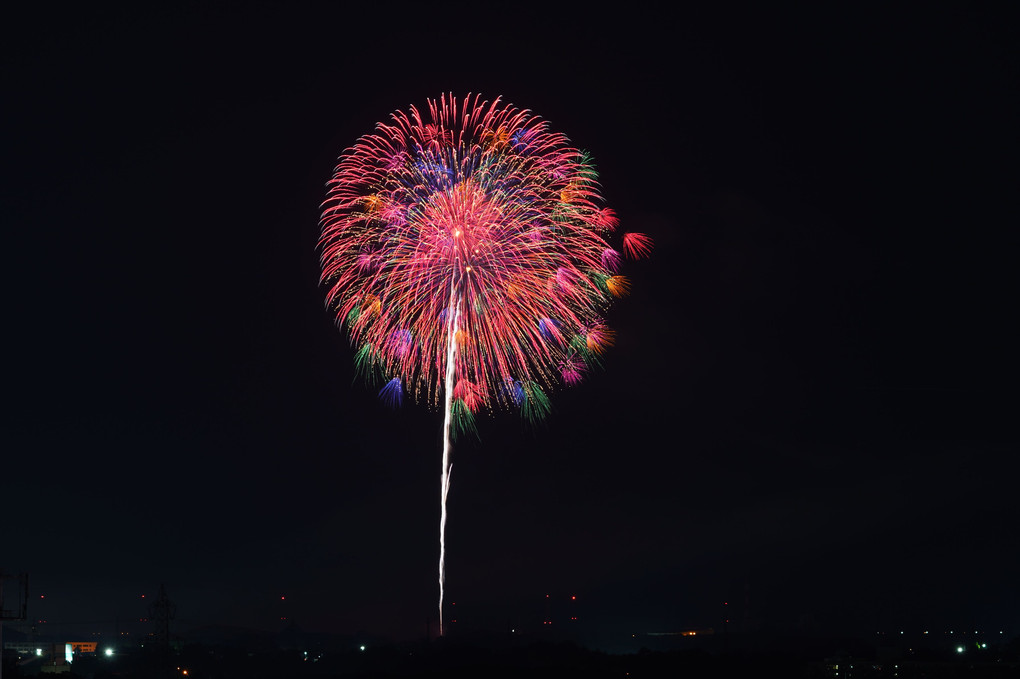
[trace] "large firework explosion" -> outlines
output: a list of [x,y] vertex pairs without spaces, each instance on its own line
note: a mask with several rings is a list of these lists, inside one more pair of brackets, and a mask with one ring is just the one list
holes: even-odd
[[397,113],[344,152],[330,182],[321,220],[322,281],[327,287],[326,303],[350,334],[358,370],[367,380],[381,383],[380,399],[396,407],[406,396],[444,407],[440,588],[440,615],[442,608],[445,500],[449,487],[449,450],[452,437],[474,428],[474,413],[499,407],[518,409],[529,421],[542,418],[550,409],[547,391],[559,385],[576,385],[614,340],[601,316],[612,301],[627,294],[630,282],[619,272],[622,256],[641,257],[651,252],[652,240],[640,233],[623,234],[619,251],[608,243],[619,223],[612,210],[604,207],[591,158],[530,112],[469,96],[462,102],[445,95],[429,103],[427,120],[415,107]]

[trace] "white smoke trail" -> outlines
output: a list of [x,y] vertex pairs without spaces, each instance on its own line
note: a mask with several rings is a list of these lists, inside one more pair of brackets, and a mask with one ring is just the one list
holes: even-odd
[[459,326],[459,301],[455,296],[453,283],[451,283],[451,296],[448,314],[448,340],[446,361],[444,423],[443,434],[444,438],[441,483],[440,555],[439,560],[439,635],[443,636],[443,607],[445,576],[445,529],[447,518],[446,502],[452,473],[450,433],[452,412],[454,368],[456,349],[455,337]]

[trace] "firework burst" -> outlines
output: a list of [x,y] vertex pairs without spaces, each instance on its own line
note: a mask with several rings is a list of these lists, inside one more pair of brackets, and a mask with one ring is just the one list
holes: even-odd
[[[344,152],[329,184],[321,222],[321,259],[327,306],[350,334],[359,375],[384,383],[379,398],[395,408],[405,397],[443,407],[445,415],[441,526],[445,526],[451,437],[474,429],[475,412],[511,407],[533,422],[550,411],[548,392],[562,385],[576,385],[614,339],[602,316],[612,301],[627,294],[630,282],[619,273],[622,256],[647,257],[653,242],[642,234],[626,233],[617,249],[610,244],[619,222],[613,211],[603,206],[595,169],[589,157],[530,112],[469,96],[461,102],[446,95],[428,102],[427,116],[414,107],[397,113]],[[440,589],[445,578],[441,547]]]
[[[463,103],[446,96],[430,103],[427,118],[415,108],[396,114],[344,153],[330,183],[322,217],[321,260],[328,305],[356,345],[360,372],[402,385],[404,394],[415,400],[441,405],[447,365],[447,322],[453,306],[460,315],[453,369],[455,383],[472,384],[466,398],[454,395],[462,411],[522,406],[505,386],[508,382],[533,383],[546,392],[564,384],[576,384],[586,364],[586,352],[577,352],[575,339],[603,325],[602,316],[612,299],[625,295],[630,284],[618,274],[621,253],[607,242],[619,222],[611,210],[603,207],[591,159],[529,112],[469,97]],[[652,241],[641,234],[627,233],[622,240],[622,252],[633,257],[647,256]],[[393,386],[380,394],[389,404],[395,402]]]

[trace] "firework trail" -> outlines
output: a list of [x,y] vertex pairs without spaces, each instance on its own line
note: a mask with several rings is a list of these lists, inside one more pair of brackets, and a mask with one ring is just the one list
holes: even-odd
[[438,570],[439,594],[439,618],[440,636],[443,631],[443,607],[445,583],[445,530],[447,519],[447,511],[446,506],[452,471],[452,465],[450,461],[451,435],[450,429],[452,416],[453,386],[456,349],[455,339],[459,328],[459,318],[458,299],[455,285],[451,282],[450,304],[448,308],[447,354],[446,361],[444,419],[443,437],[444,441],[442,463],[441,488],[440,551]]
[[612,210],[604,207],[591,159],[531,112],[469,96],[462,101],[446,95],[429,101],[427,117],[411,106],[344,151],[329,183],[321,221],[321,264],[327,304],[354,344],[356,370],[370,382],[381,383],[380,399],[397,408],[406,396],[444,408],[439,570],[441,635],[445,566],[446,501],[450,485],[452,441],[474,428],[475,413],[515,408],[528,420],[542,419],[551,409],[547,392],[558,386],[579,384],[615,337],[601,317],[612,301],[629,293],[630,281],[619,273],[623,254],[634,259],[648,256],[654,244],[643,233],[622,234],[620,250],[609,245],[619,223]]

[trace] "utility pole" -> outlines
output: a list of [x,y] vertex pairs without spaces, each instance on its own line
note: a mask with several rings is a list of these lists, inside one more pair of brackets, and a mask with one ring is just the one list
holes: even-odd
[[[28,584],[28,573],[16,574],[6,574],[0,569],[0,679],[2,679],[3,671],[3,622],[7,620],[25,620],[27,616]],[[12,600],[13,607],[9,608],[7,602]],[[9,598],[5,600],[5,590]],[[10,595],[13,588],[13,597]]]
[[175,617],[176,607],[169,599],[164,585],[161,583],[157,600],[150,605],[150,618],[155,626],[155,638],[157,649],[158,661],[163,667],[166,676],[170,676],[170,650],[169,621]]

